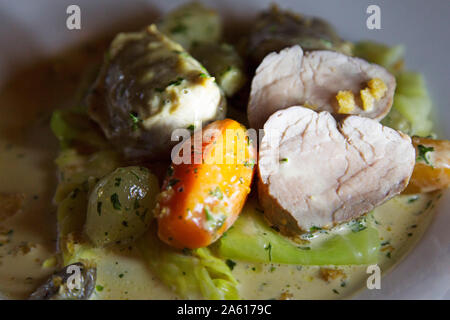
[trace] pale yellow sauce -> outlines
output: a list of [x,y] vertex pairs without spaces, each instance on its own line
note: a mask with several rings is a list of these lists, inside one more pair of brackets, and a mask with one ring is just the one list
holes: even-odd
[[[0,295],[9,298],[25,298],[59,266],[44,267],[43,262],[54,255],[56,250],[56,227],[55,208],[51,202],[56,182],[56,169],[53,162],[57,152],[57,144],[49,129],[49,117],[52,109],[67,104],[67,98],[74,95],[76,86],[81,80],[79,71],[88,68],[92,61],[99,61],[105,41],[98,48],[84,47],[57,59],[57,63],[49,62],[33,66],[20,72],[0,88],[0,176],[0,193],[24,193],[25,201],[22,210],[10,218],[0,223]],[[239,288],[243,299],[262,299],[283,298],[312,299],[316,298],[331,299],[348,297],[365,287],[367,278],[366,266],[338,267],[345,272],[345,277],[328,283],[319,276],[319,267],[275,265],[256,265],[238,261],[233,273],[240,283]],[[167,299],[176,298],[172,291],[154,278],[136,249],[132,246],[112,249],[97,249],[97,288],[91,299]],[[374,213],[383,246],[380,252],[379,265],[384,273],[404,257],[420,239],[433,217],[433,207],[438,194],[422,195],[415,201],[408,203],[412,196],[397,197],[376,209]]]

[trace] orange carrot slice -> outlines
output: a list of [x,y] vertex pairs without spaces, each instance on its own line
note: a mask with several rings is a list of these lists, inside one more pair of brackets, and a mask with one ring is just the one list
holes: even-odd
[[416,164],[408,186],[403,193],[409,194],[418,193],[431,192],[449,187],[450,183],[450,141],[444,140],[437,140],[417,137],[413,137],[412,141],[416,149]]
[[[244,126],[231,119],[226,119],[211,123],[201,131],[195,132],[193,136],[183,144],[181,150],[190,154],[187,158],[191,163],[172,164],[169,170],[163,185],[163,191],[159,196],[156,208],[156,214],[158,222],[158,235],[161,240],[174,247],[192,249],[207,246],[219,238],[235,221],[240,213],[249,192],[256,160],[256,149]],[[196,144],[195,140],[201,137],[202,141]]]

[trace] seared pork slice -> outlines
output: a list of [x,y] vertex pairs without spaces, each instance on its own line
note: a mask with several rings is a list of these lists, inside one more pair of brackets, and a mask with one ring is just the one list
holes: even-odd
[[[392,105],[396,83],[394,77],[382,67],[359,58],[351,57],[334,51],[314,51],[303,53],[301,46],[295,46],[267,55],[257,69],[252,82],[248,112],[250,126],[257,129],[261,128],[270,115],[276,111],[295,105],[302,105],[307,106],[317,111],[326,111],[333,113],[357,114],[366,117],[381,120],[389,111]],[[340,105],[337,98],[339,90],[353,95],[354,104]],[[386,88],[382,90],[375,88],[369,88],[370,81],[374,79]],[[361,98],[361,92],[365,89],[365,102]]]
[[415,151],[409,136],[387,127],[372,119],[356,116],[348,116],[339,124],[329,112],[316,112],[307,108],[295,106],[275,112],[264,125],[264,136],[261,141],[258,166],[259,176],[258,192],[261,204],[264,208],[267,219],[286,234],[298,234],[316,227],[327,228],[360,216],[401,192],[406,186],[412,173],[415,161]]

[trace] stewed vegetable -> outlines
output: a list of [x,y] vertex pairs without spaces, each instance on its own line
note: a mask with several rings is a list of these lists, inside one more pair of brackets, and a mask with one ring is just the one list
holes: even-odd
[[174,144],[171,139],[173,130],[188,127],[192,125],[204,125],[218,119],[223,119],[226,111],[226,101],[219,87],[206,69],[178,44],[159,31],[154,24],[139,32],[118,34],[112,42],[98,77],[88,97],[90,117],[99,124],[108,139],[130,158],[167,159]]
[[246,77],[244,69],[244,64],[241,58],[236,51],[233,46],[225,43],[219,44],[212,43],[214,44],[199,44],[193,47],[191,51],[193,56],[200,61],[205,68],[215,77],[218,84],[225,92],[226,96],[231,97],[246,83]]
[[416,163],[409,184],[403,193],[421,193],[434,191],[447,188],[450,184],[450,141],[446,140],[436,140],[427,138],[413,137],[412,141],[416,149]]
[[[195,133],[193,138],[186,141],[182,149],[188,163],[172,164],[163,186],[163,191],[159,197],[156,212],[158,223],[158,232],[159,238],[168,244],[177,248],[194,248],[205,247],[216,240],[234,223],[242,208],[249,192],[253,174],[255,161],[255,151],[254,146],[244,127],[236,121],[230,119],[226,119],[221,121],[217,121],[204,128],[201,134]],[[193,141],[199,137],[203,138],[199,144]]]
[[[304,265],[352,265],[376,263],[379,250],[379,236],[376,228],[370,222],[354,220],[349,223],[348,232],[340,232],[319,242],[319,245],[312,246],[307,240],[302,244],[293,242],[271,228],[264,220],[261,210],[254,201],[248,201],[245,206],[241,215],[232,229],[227,232],[217,243],[216,248],[221,257],[251,262],[278,263]],[[312,228],[317,232],[321,232],[321,228]],[[310,236],[313,234],[309,233],[304,236]]]
[[348,42],[341,40],[334,30],[332,26],[325,21],[319,18],[311,18],[307,17],[287,11],[281,11],[277,6],[273,6],[270,10],[262,12],[254,24],[249,37],[248,52],[253,61],[257,65],[269,52],[279,51],[284,48],[299,44],[305,51],[314,50],[332,50],[348,54],[352,54],[352,45]]
[[127,240],[136,238],[145,232],[152,217],[152,211],[155,205],[155,200],[159,190],[158,180],[149,170],[143,167],[127,167],[123,168],[119,168],[99,181],[92,192],[89,198],[85,229],[86,234],[93,243],[98,246],[102,246],[119,241]]
[[210,8],[207,8],[198,2],[192,2],[183,5],[170,12],[158,23],[158,27],[162,32],[181,45],[188,51],[197,44],[202,43],[213,43],[218,42],[222,35],[222,22],[218,13]]

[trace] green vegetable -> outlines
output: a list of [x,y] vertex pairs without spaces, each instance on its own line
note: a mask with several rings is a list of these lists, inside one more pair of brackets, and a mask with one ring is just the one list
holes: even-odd
[[259,64],[265,56],[272,52],[278,52],[283,49],[295,45],[300,45],[304,51],[319,50],[334,50],[349,55],[352,53],[352,45],[342,40],[337,34],[332,26],[322,19],[313,17],[308,17],[286,10],[279,9],[276,5],[272,5],[270,9],[264,11],[252,22],[247,47],[248,53],[252,61],[255,65]]
[[397,87],[394,97],[393,110],[397,110],[410,124],[411,127],[410,132],[405,132],[411,135],[427,136],[431,133],[432,127],[432,122],[430,118],[432,103],[430,98],[422,75],[415,72],[405,71],[397,75]]
[[403,62],[404,48],[400,46],[389,47],[385,45],[368,41],[356,43],[354,51],[355,55],[369,61],[383,66],[396,76],[397,85],[392,109],[382,122],[385,125],[404,132],[410,135],[429,136],[432,130],[432,122],[430,118],[432,103],[423,77],[420,73],[403,70]]
[[208,43],[206,44],[199,44],[192,48],[192,55],[215,77],[217,82],[228,97],[232,96],[244,86],[247,80],[244,69],[244,63],[232,45],[226,44]]
[[399,45],[391,47],[386,45],[370,41],[361,41],[356,44],[353,51],[354,55],[362,58],[370,62],[378,64],[384,67],[389,71],[394,73],[401,67],[405,50],[403,46]]
[[53,112],[50,123],[51,130],[60,142],[61,148],[64,149],[71,147],[76,143],[77,145],[92,148],[100,148],[105,146],[106,142],[104,138],[94,127],[91,123],[87,115],[71,110],[57,110]]
[[65,149],[60,152],[60,154],[55,161],[58,167],[60,175],[60,181],[58,184],[55,196],[56,203],[58,203],[68,196],[68,194],[77,188],[90,190],[94,186],[98,179],[113,171],[113,170],[119,166],[120,161],[120,157],[115,151],[109,150],[104,150],[96,152],[90,155],[81,155],[74,149]]
[[218,14],[214,11],[205,7],[200,2],[191,2],[178,7],[172,11],[168,13],[160,23],[158,23],[158,29],[169,37],[183,46],[188,51],[194,46],[199,43],[203,43],[218,42],[222,34],[222,23]]
[[379,249],[378,231],[374,227],[359,228],[345,234],[337,234],[314,247],[302,247],[279,234],[268,226],[264,221],[262,215],[256,211],[255,203],[248,202],[240,216],[231,229],[215,244],[218,254],[225,258],[252,262],[294,264],[303,265],[356,265],[376,263]]
[[237,286],[239,282],[232,276],[229,265],[222,260],[213,256],[208,248],[202,248],[183,253],[172,248],[163,243],[157,238],[155,228],[151,228],[137,243],[139,248],[143,255],[145,260],[150,268],[160,280],[170,287],[183,299],[221,299],[230,300],[239,299]]
[[60,239],[65,237],[74,232],[80,233],[82,232],[82,228],[85,222],[87,209],[88,193],[86,190],[76,189],[68,194],[67,197],[60,202],[57,209],[58,235]]

